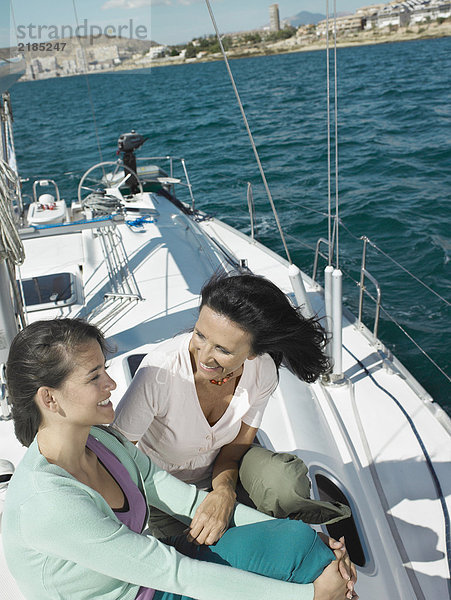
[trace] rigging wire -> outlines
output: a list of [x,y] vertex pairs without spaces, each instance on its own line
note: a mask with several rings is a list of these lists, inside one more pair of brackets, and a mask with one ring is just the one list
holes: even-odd
[[205,0],[216,35],[225,63],[233,88],[243,119],[254,153],[260,172],[267,195],[273,211],[276,222],[283,244],[287,258],[289,263],[292,264],[291,258],[277,212],[266,178],[255,143],[241,100],[227,57],[211,6],[209,0]]
[[328,266],[332,266],[332,254],[331,231],[331,155],[330,132],[330,67],[329,44],[329,4],[328,0],[326,2],[326,91],[327,113],[327,156],[328,178],[328,210],[327,214],[328,220]]
[[18,41],[17,36],[17,27],[15,18],[15,14],[14,9],[13,2],[14,1],[10,0],[10,7],[12,20],[13,22],[14,32],[16,40],[16,46]]
[[[365,236],[368,243],[375,251],[381,254],[427,290],[434,295],[448,307],[451,303],[438,292],[424,282],[407,268],[387,253],[369,238]],[[286,204],[290,204],[297,208],[301,208],[322,217],[327,218],[328,213],[298,202],[295,202],[287,197],[283,200]],[[300,240],[292,234],[285,233],[285,238],[292,240],[295,246],[302,246],[311,249],[314,253],[315,249],[315,245],[309,244]],[[340,216],[337,223],[356,241],[361,242],[363,237],[355,234],[346,224]],[[249,212],[236,206],[233,209],[249,217]],[[360,283],[349,275],[347,276],[358,285]],[[256,230],[259,226],[254,223]],[[327,261],[328,257],[325,257],[321,254]],[[389,317],[393,320],[395,318]]]
[[[87,62],[85,49],[82,44],[80,36],[76,36],[78,40],[82,54],[83,60],[84,65],[83,65],[86,82],[88,91],[88,95],[95,132],[97,145],[98,150],[100,158],[100,162],[104,162],[102,154],[98,129],[95,112],[89,80],[86,67]],[[80,26],[79,23],[75,0],[72,0],[73,8],[78,31]],[[102,166],[103,173],[105,174],[104,167]]]
[[368,243],[375,249],[414,279],[442,301],[448,306],[451,306],[451,303],[438,293],[425,283],[412,273],[406,268],[397,261],[391,257],[368,238],[367,239]]
[[334,108],[335,130],[335,223],[336,241],[335,239],[336,247],[336,269],[339,270],[339,240],[338,229],[339,209],[338,186],[338,95],[337,72],[337,29],[336,20],[337,16],[336,7],[336,0],[334,0]]
[[[405,329],[388,310],[381,305],[380,310],[409,340],[424,356],[445,378],[451,384],[451,378],[440,366]],[[375,250],[380,252],[397,266],[445,303],[449,305],[450,303],[438,293],[423,282],[406,268],[386,253],[367,237],[368,242]],[[286,233],[285,235],[286,239],[293,243],[293,247],[303,247],[315,252],[315,246],[306,242],[300,240],[292,234]],[[327,213],[319,211],[305,205],[299,205],[294,202],[288,200],[286,201],[297,207],[301,206],[303,208],[311,211],[324,217],[328,217]],[[346,226],[340,217],[339,222],[349,235],[357,241],[361,241],[363,239],[357,236]],[[343,275],[357,286],[359,286],[359,282],[345,269],[341,268]],[[235,210],[243,215],[249,216],[248,212],[235,206]],[[370,292],[366,291],[369,298],[376,303],[376,300]],[[328,259],[324,254],[320,253],[323,258]]]

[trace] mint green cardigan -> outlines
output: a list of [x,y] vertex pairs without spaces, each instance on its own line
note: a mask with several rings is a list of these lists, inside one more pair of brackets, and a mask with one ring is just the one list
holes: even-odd
[[[63,469],[48,462],[41,454],[35,439],[28,449],[10,482],[6,497],[2,522],[2,535],[7,563],[23,594],[30,600],[134,600],[140,585],[205,600],[313,600],[313,584],[302,585],[278,581],[230,567],[187,558],[171,547],[150,536],[135,533],[122,524],[100,494],[77,480]],[[127,469],[132,479],[146,496],[148,503],[188,524],[206,493],[180,481],[157,467],[132,444],[98,428],[93,428],[91,434],[112,451]],[[236,505],[232,524],[237,526],[265,520],[271,518],[248,507]]]

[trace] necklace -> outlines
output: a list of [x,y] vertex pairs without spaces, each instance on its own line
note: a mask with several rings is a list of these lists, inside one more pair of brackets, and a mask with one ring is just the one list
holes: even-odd
[[220,386],[230,380],[233,375],[233,372],[231,372],[225,377],[219,380],[214,380],[216,379],[209,380],[211,384],[217,385]]

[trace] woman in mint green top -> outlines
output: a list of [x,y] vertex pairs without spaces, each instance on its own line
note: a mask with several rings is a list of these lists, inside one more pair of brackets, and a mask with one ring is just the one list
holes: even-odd
[[230,528],[215,546],[195,546],[182,535],[163,543],[144,533],[149,504],[189,524],[205,493],[176,479],[156,466],[141,452],[118,434],[99,426],[113,422],[114,412],[109,396],[116,385],[105,370],[105,341],[98,329],[78,319],[35,322],[17,335],[11,347],[6,374],[17,438],[29,448],[10,482],[2,519],[2,536],[8,566],[27,600],[137,600],[236,600],[341,600],[354,597],[353,582],[345,580],[354,573],[346,553],[336,545],[335,556],[308,526],[299,521],[275,520],[242,505],[235,507]]

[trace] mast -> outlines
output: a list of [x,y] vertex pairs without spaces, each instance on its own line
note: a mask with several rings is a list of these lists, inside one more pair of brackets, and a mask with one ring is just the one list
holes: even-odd
[[15,265],[23,262],[24,257],[23,246],[19,236],[13,210],[13,202],[16,201],[20,210],[21,204],[21,198],[15,158],[14,144],[12,136],[12,116],[9,92],[5,92],[1,94],[0,105],[0,364],[6,362],[11,342],[19,330],[18,317],[21,313],[21,306],[16,306],[14,289],[15,283]]

